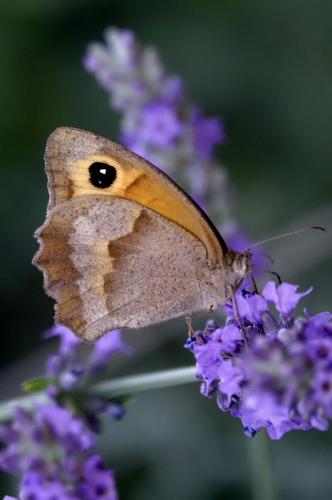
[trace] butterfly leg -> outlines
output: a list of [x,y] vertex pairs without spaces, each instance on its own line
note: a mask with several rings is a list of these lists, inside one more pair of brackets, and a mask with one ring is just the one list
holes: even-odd
[[259,293],[256,281],[253,275],[251,274],[250,278],[251,278],[252,283],[254,292],[257,294],[259,294]]
[[192,326],[192,317],[190,316],[186,316],[185,319],[186,322],[188,327],[188,338],[195,336],[195,333]]
[[232,291],[232,301],[233,305],[234,317],[236,320],[240,328],[244,338],[245,343],[247,343],[247,335],[245,330],[243,326],[240,318],[238,304],[236,298],[236,296],[233,289]]

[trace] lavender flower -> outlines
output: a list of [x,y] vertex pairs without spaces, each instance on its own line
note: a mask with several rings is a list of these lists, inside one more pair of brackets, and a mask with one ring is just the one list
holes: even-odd
[[83,369],[79,364],[77,354],[81,343],[78,337],[73,334],[70,329],[61,325],[55,325],[44,333],[44,338],[47,339],[54,337],[59,337],[60,341],[59,349],[58,353],[51,355],[47,360],[45,368],[46,374],[51,377],[57,378],[60,385],[65,389],[69,389],[75,386],[80,380],[83,373]]
[[48,393],[54,403],[36,407],[35,413],[31,414],[19,408],[15,411],[12,422],[0,426],[0,440],[7,446],[0,454],[0,467],[5,471],[22,477],[20,500],[35,498],[46,500],[57,498],[72,500],[79,498],[83,500],[117,500],[113,471],[103,469],[101,458],[95,454],[91,454],[95,445],[94,432],[99,432],[100,428],[99,416],[102,412],[116,420],[122,418],[125,408],[120,400],[93,396],[83,391],[87,385],[106,377],[111,358],[117,352],[131,353],[132,349],[123,342],[120,331],[116,330],[107,333],[92,346],[88,346],[88,352],[83,352],[85,347],[69,329],[60,325],[56,325],[44,333],[44,338],[58,337],[60,341],[58,352],[50,356],[46,363],[46,379],[40,378],[41,382],[49,380]]
[[22,476],[20,495],[21,500],[36,498],[43,500],[50,500],[56,498],[72,500],[79,498],[83,500],[116,500],[117,496],[113,472],[103,468],[101,459],[98,455],[92,454],[86,456],[92,449],[95,444],[94,436],[81,419],[75,417],[66,409],[54,404],[39,405],[33,415],[17,407],[12,423],[0,425],[0,439],[8,446],[0,454],[0,467],[7,472]]
[[90,431],[86,430],[81,420],[73,418],[67,410],[56,405],[39,405],[34,416],[21,409],[17,408],[15,412],[13,422],[0,427],[0,437],[7,445],[6,451],[0,454],[0,464],[1,468],[13,474],[21,474],[33,470],[37,472],[47,473],[52,477],[56,477],[59,469],[65,460],[71,463],[76,458],[77,452],[83,452],[94,446],[94,440]]
[[122,352],[128,355],[132,354],[132,348],[123,341],[120,330],[113,330],[108,332],[90,347],[83,352],[85,347],[69,328],[60,325],[55,325],[45,332],[44,338],[58,337],[60,341],[58,353],[50,356],[47,360],[45,368],[46,374],[56,380],[57,387],[61,390],[66,390],[77,388],[80,384],[90,382],[97,377],[103,376],[109,365],[111,359],[115,353]]
[[46,363],[46,375],[51,378],[47,391],[56,404],[65,405],[70,404],[70,408],[75,408],[77,413],[84,415],[86,424],[95,432],[101,432],[100,415],[105,414],[115,420],[121,419],[125,413],[124,400],[119,398],[114,398],[95,396],[85,390],[87,386],[100,380],[107,378],[110,361],[115,353],[120,352],[130,355],[134,350],[122,340],[120,330],[114,330],[107,333],[91,346],[83,345],[69,329],[57,324],[44,334],[45,339],[56,336],[60,339],[59,352],[49,357]]
[[[241,419],[246,434],[251,436],[264,427],[272,439],[279,439],[287,432],[294,429],[307,430],[313,428],[326,431],[332,411],[332,313],[321,313],[311,317],[308,313],[301,316],[295,316],[294,311],[300,300],[313,289],[299,294],[297,286],[284,283],[277,287],[274,282],[268,282],[261,295],[244,290],[236,295],[241,325],[237,321],[230,305],[226,306],[227,316],[226,325],[220,328],[213,322],[208,322],[204,330],[196,333],[195,338],[189,339],[187,346],[193,353],[196,360],[197,376],[202,382],[201,391],[204,396],[216,395],[218,405],[222,409]],[[277,314],[272,314],[268,303],[274,304]]]

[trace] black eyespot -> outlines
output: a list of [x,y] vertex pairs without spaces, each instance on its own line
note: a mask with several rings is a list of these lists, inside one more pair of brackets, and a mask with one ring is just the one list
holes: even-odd
[[116,177],[116,169],[112,166],[108,164],[100,162],[96,162],[91,164],[89,168],[90,180],[91,184],[96,187],[101,189],[108,188],[114,181]]

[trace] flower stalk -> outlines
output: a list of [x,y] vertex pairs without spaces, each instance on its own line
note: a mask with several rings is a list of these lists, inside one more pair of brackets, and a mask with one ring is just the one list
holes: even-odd
[[[195,366],[186,367],[136,375],[109,380],[99,382],[85,388],[85,394],[94,395],[99,397],[108,398],[130,395],[141,392],[150,390],[176,386],[196,382],[198,382],[195,376],[196,370]],[[36,405],[50,402],[51,398],[43,391],[39,391],[34,393],[6,401],[0,404],[0,421],[5,421],[11,418],[15,408],[19,407],[29,411],[33,411]]]
[[275,500],[273,481],[270,444],[267,434],[261,433],[254,439],[245,440],[247,441],[248,456],[251,480],[252,496],[253,500]]

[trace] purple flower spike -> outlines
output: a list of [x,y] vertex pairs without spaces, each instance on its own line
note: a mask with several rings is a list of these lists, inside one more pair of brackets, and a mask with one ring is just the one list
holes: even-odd
[[29,413],[21,409],[16,410],[13,422],[7,425],[15,431],[9,433],[13,438],[11,443],[7,436],[6,447],[0,454],[0,464],[3,469],[11,473],[23,475],[19,497],[22,500],[33,498],[40,500],[78,500],[76,499],[93,500],[100,498],[106,500],[118,500],[114,479],[113,471],[103,468],[101,458],[94,454],[87,455],[95,443],[94,437],[83,421],[75,417],[67,410],[55,404],[37,406],[35,414]]
[[299,286],[293,285],[287,283],[283,283],[277,287],[274,281],[269,281],[265,286],[262,293],[265,299],[275,304],[278,311],[282,314],[286,316],[291,315],[301,298],[309,294],[314,289],[311,287],[305,292],[301,293],[297,293]]
[[[114,330],[107,333],[94,343],[80,349],[81,343],[69,329],[57,325],[46,333],[46,338],[57,336],[61,339],[59,353],[50,356],[46,364],[46,374],[51,377],[51,384],[47,388],[47,395],[56,403],[54,412],[63,428],[67,427],[63,420],[67,416],[61,413],[61,408],[57,403],[70,400],[72,408],[76,408],[80,414],[84,412],[86,425],[95,433],[99,433],[101,429],[101,423],[100,418],[102,414],[108,415],[115,420],[121,418],[125,412],[125,407],[116,400],[110,400],[101,396],[93,397],[83,391],[79,399],[74,395],[76,391],[103,378],[109,378],[108,370],[111,359],[116,352],[121,352],[129,355],[133,353],[133,349],[122,340],[121,330]],[[80,429],[79,420],[76,424],[78,433],[83,437],[87,435]],[[68,443],[75,443],[72,436]],[[41,414],[46,413],[48,409],[42,409]]]
[[[121,330],[114,330],[107,333],[103,336],[94,344],[90,354],[84,363],[80,354],[79,349],[81,342],[69,329],[60,325],[56,325],[46,332],[43,338],[49,338],[55,336],[60,337],[60,346],[59,353],[49,357],[46,363],[46,373],[53,377],[57,377],[58,389],[71,390],[80,383],[83,378],[87,379],[97,371],[100,373],[105,370],[113,354],[117,352],[121,351],[129,355],[133,352],[132,348],[121,339]],[[54,397],[57,397],[58,392],[57,390]]]
[[[264,427],[271,439],[279,439],[289,430],[327,429],[329,420],[332,416],[332,313],[320,313],[315,316],[293,317],[294,310],[300,299],[309,293],[311,289],[304,293],[297,293],[298,286],[285,283],[277,288],[274,283],[269,282],[264,289],[262,295],[244,290],[236,295],[242,328],[235,320],[232,307],[225,308],[228,314],[225,327],[220,327],[210,322],[202,332],[197,332],[189,346],[195,357],[197,378],[202,381],[201,393],[206,396],[216,395],[217,403],[221,410],[226,411],[241,419],[245,434],[253,436]],[[273,302],[279,314],[272,314],[267,302]]]
[[[39,405],[34,416],[21,409],[16,409],[13,423],[9,425],[14,441],[7,443],[6,449],[0,453],[0,466],[5,470],[13,474],[22,474],[29,471],[41,472],[48,470],[50,474],[55,474],[59,466],[58,460],[73,459],[76,454],[89,450],[94,444],[94,435],[86,428],[81,420],[72,416],[67,410],[54,404]],[[47,448],[49,453],[44,453]]]

